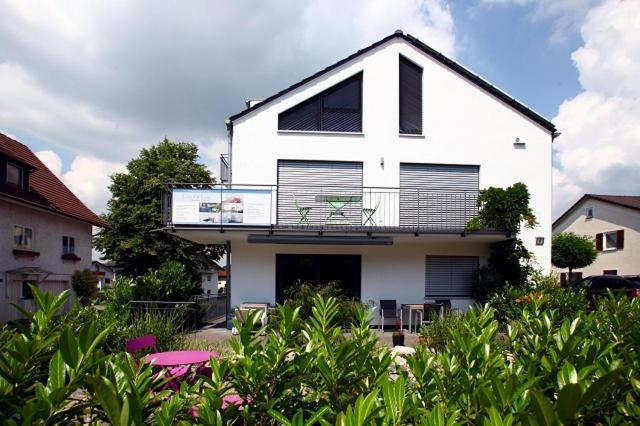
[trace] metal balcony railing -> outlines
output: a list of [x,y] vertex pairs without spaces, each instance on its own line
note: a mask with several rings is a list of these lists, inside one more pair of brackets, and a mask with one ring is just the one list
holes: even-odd
[[335,185],[312,186],[306,185],[237,185],[169,184],[163,198],[163,219],[166,225],[193,225],[231,227],[269,227],[277,229],[335,229],[390,230],[395,229],[425,232],[463,232],[467,222],[477,214],[477,191],[427,191],[417,188],[358,187]]

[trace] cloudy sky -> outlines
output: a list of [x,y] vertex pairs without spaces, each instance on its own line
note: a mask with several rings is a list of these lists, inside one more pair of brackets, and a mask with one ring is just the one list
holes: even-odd
[[200,144],[202,160],[217,170],[217,156],[225,150],[225,118],[243,109],[243,99],[268,96],[400,28],[470,68],[553,121],[562,133],[554,149],[554,217],[585,192],[640,195],[640,0],[480,0],[458,1],[434,0],[379,0],[163,1],[79,1],[0,0],[0,130],[29,145],[39,156],[90,208],[103,213],[108,195],[109,174],[122,169],[141,147],[150,146],[166,136],[173,140],[190,141]]

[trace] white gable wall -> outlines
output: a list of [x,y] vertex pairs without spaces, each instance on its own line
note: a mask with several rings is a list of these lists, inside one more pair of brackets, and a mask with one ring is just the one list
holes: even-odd
[[[295,159],[363,162],[363,182],[365,186],[399,187],[399,166],[401,162],[480,165],[480,187],[507,186],[519,181],[526,183],[532,195],[531,204],[540,223],[536,229],[523,231],[522,238],[545,271],[550,267],[551,205],[551,136],[549,132],[403,40],[394,39],[385,44],[258,109],[234,121],[232,153],[233,184],[277,184],[277,159]],[[363,70],[363,133],[358,135],[330,133],[277,132],[278,113]],[[401,136],[398,129],[399,99],[398,63],[400,53],[423,67],[423,121],[424,137]],[[526,149],[514,149],[516,137],[526,144]],[[535,236],[545,237],[545,246],[535,246]],[[384,167],[380,166],[380,157],[384,158]]]
[[[619,275],[633,275],[640,274],[640,212],[635,210],[588,198],[576,206],[567,216],[557,223],[553,230],[554,234],[565,232],[573,232],[579,235],[586,235],[595,239],[596,234],[624,229],[624,248],[619,250],[607,250],[598,252],[598,256],[592,265],[585,268],[579,269],[585,277],[591,275],[601,275],[604,270],[616,269]],[[586,219],[586,207],[593,207],[593,219]],[[557,272],[567,272],[567,270],[553,268]]]

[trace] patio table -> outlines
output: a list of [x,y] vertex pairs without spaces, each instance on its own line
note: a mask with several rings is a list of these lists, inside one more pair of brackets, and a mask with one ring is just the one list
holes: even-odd
[[164,367],[182,365],[191,365],[203,363],[209,361],[211,357],[219,358],[219,354],[215,352],[199,350],[195,350],[191,351],[174,351],[154,353],[146,356],[145,361],[147,363],[151,363],[156,366]]
[[315,195],[315,202],[326,202],[331,209],[327,218],[327,221],[329,221],[334,217],[340,217],[344,220],[349,224],[351,223],[345,215],[343,210],[345,206],[349,203],[354,202],[358,202],[362,200],[362,196],[342,195],[330,195],[327,194],[323,195]]
[[[423,313],[424,307],[424,303],[418,304],[401,304],[400,320],[401,324],[401,330],[403,327],[403,311],[408,310],[409,314],[408,331],[411,332],[412,326],[412,318],[414,313],[418,314],[421,318]],[[417,328],[418,323],[415,327]],[[418,322],[421,323],[421,321]]]

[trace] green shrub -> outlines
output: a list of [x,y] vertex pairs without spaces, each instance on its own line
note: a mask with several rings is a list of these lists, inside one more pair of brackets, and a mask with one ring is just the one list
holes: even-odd
[[87,305],[97,298],[99,289],[98,287],[96,275],[89,269],[85,269],[83,270],[77,270],[72,274],[71,281],[72,287],[77,297],[83,305]]
[[[299,316],[303,319],[311,318],[315,297],[320,296],[326,298],[334,298],[339,307],[336,316],[335,321],[339,324],[346,326],[350,325],[355,318],[355,314],[357,309],[362,307],[363,305],[359,300],[347,294],[339,281],[334,281],[324,284],[318,284],[298,281],[293,285],[285,290],[285,304],[294,308],[300,308]],[[363,306],[369,307],[368,302]]]
[[145,309],[132,313],[130,323],[127,329],[125,338],[128,339],[152,334],[156,337],[157,345],[159,351],[168,351],[181,349],[184,345],[185,337],[184,330],[185,316],[189,314],[185,306],[180,308],[167,310]]
[[461,330],[462,326],[463,317],[460,313],[453,311],[449,311],[441,318],[437,316],[431,324],[421,326],[419,333],[420,335],[420,340],[427,344],[431,348],[437,351],[443,351],[446,345],[452,343],[452,332]]
[[136,300],[151,301],[188,301],[199,289],[199,284],[195,282],[187,272],[184,265],[174,261],[168,261],[160,269],[151,271],[146,274],[135,279],[135,284],[133,288],[133,295]]

